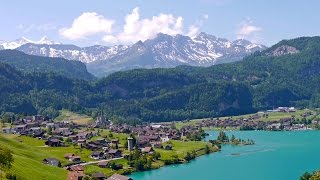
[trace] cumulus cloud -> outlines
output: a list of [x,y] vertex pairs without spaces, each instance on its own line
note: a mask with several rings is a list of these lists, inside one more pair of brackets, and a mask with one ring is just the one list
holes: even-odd
[[248,17],[245,21],[241,22],[236,33],[237,34],[237,38],[240,39],[250,38],[257,37],[259,32],[261,32],[263,30],[262,28],[255,25],[254,25],[253,21],[249,18]]
[[186,31],[184,31],[184,21],[183,17],[174,15],[169,13],[161,13],[152,17],[144,18],[140,17],[140,11],[138,7],[136,7],[128,14],[124,17],[123,21],[123,25],[115,27],[116,21],[113,19],[108,19],[101,15],[95,12],[86,12],[82,14],[78,17],[74,19],[70,27],[66,27],[59,29],[59,34],[64,38],[75,41],[85,39],[89,39],[89,37],[94,36],[99,38],[107,44],[131,44],[141,40],[143,41],[149,39],[154,38],[158,33],[162,33],[170,35],[182,34],[189,35],[192,37],[198,34],[202,25],[204,21],[208,19],[208,15],[203,15],[193,24],[186,28]]
[[122,31],[117,34],[113,35],[105,35],[103,39],[105,42],[112,43],[133,43],[139,40],[144,40],[155,37],[157,33],[163,33],[171,35],[182,34],[183,32],[183,19],[181,16],[175,17],[174,15],[161,13],[157,16],[153,16],[153,17],[149,19],[147,18],[141,19],[138,6],[132,10],[132,12],[125,17],[125,22]]
[[59,32],[61,36],[67,39],[73,40],[86,39],[87,37],[101,33],[106,34],[106,33],[110,33],[112,32],[112,28],[115,21],[113,20],[106,19],[104,16],[100,15],[95,12],[85,12],[75,19],[74,20],[71,26],[72,27],[65,27],[60,29]]

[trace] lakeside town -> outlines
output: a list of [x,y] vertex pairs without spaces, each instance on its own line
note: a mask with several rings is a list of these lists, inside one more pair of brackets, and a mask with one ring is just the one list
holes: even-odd
[[[219,151],[222,144],[249,145],[255,144],[253,140],[244,140],[238,139],[233,136],[230,139],[221,131],[217,139],[206,142],[202,141],[206,134],[204,130],[214,129],[225,130],[269,130],[273,131],[292,130],[309,130],[313,126],[320,123],[316,118],[310,119],[310,117],[316,117],[316,111],[305,110],[297,117],[297,110],[294,108],[281,107],[275,110],[257,113],[246,117],[237,117],[211,118],[194,122],[190,121],[176,122],[152,123],[145,123],[133,126],[126,124],[114,124],[104,116],[98,116],[95,121],[88,124],[77,124],[67,119],[60,121],[55,121],[45,116],[39,115],[22,117],[18,119],[14,119],[11,124],[7,124],[2,129],[3,136],[12,134],[18,137],[15,138],[24,137],[29,138],[35,141],[43,143],[40,147],[47,148],[61,148],[61,156],[57,158],[49,156],[42,159],[43,164],[62,168],[68,171],[68,179],[85,179],[89,177],[96,179],[103,179],[112,180],[117,179],[121,180],[130,179],[124,175],[137,171],[142,171],[159,168],[166,165],[184,163],[189,161],[201,155]],[[289,118],[282,118],[275,120],[266,121],[264,120],[272,117],[271,113],[288,113]],[[86,172],[88,166],[95,169],[89,173]],[[74,147],[70,149],[62,149],[65,147]],[[98,170],[107,170],[107,174],[102,171]],[[183,150],[181,154],[176,153]],[[189,148],[185,149],[184,144]],[[23,139],[19,141],[23,144]]]
[[209,118],[198,121],[183,121],[181,126],[187,126],[189,125],[194,126],[208,130],[224,129],[235,130],[256,130],[279,131],[306,130],[319,129],[320,119],[317,112],[312,110],[298,110],[293,107],[278,107],[277,109],[265,111],[258,112],[254,114],[233,117],[213,118]]
[[[2,128],[3,137],[10,134],[15,135],[17,140],[22,143],[27,140],[37,142],[42,142],[40,148],[55,148],[61,150],[64,154],[58,158],[49,156],[41,160],[43,164],[62,168],[69,171],[68,175],[68,179],[82,179],[88,177],[96,179],[131,179],[123,175],[129,174],[135,171],[143,171],[158,168],[165,165],[183,163],[191,160],[198,156],[219,150],[218,146],[205,142],[195,142],[202,140],[205,135],[204,131],[199,128],[184,128],[180,130],[172,127],[172,124],[160,125],[144,124],[136,126],[122,125],[114,125],[104,117],[99,116],[94,123],[80,125],[68,120],[55,121],[45,116],[38,115],[36,116],[29,116],[13,120],[11,124],[6,127]],[[86,172],[88,166],[95,169],[91,172]],[[160,156],[165,156],[169,153],[169,157],[165,157],[160,160]],[[21,136],[29,139],[20,140]],[[181,149],[185,151],[176,154],[177,151],[181,151]],[[182,145],[187,147],[178,147]]]

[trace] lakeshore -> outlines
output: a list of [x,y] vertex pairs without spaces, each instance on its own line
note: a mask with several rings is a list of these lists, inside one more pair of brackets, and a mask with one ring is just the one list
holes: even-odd
[[[320,158],[317,153],[320,147],[318,141],[320,137],[320,131],[283,131],[279,132],[267,131],[226,131],[228,135],[234,134],[236,136],[255,140],[256,144],[251,146],[241,146],[223,145],[222,151],[200,157],[193,161],[187,164],[168,166],[157,170],[135,173],[129,176],[136,180],[154,180],[169,179],[167,180],[180,179],[191,180],[196,178],[199,179],[206,179],[209,177],[213,179],[219,179],[230,180],[234,179],[263,180],[267,180],[298,179],[306,171],[312,172],[320,167]],[[208,131],[209,135],[206,139],[208,140],[217,136],[218,131]]]

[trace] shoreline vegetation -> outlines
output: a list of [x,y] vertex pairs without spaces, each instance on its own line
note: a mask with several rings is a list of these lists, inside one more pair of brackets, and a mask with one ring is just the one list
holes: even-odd
[[254,145],[255,143],[255,141],[251,139],[247,139],[247,140],[239,138],[237,138],[232,134],[230,138],[228,137],[224,131],[220,131],[216,140],[209,140],[210,143],[214,145],[220,145],[221,147],[221,143],[223,145],[228,145],[226,144],[233,145]]
[[320,178],[320,170],[316,171],[312,172],[313,173],[305,172],[301,177],[300,175],[300,180],[319,180]]

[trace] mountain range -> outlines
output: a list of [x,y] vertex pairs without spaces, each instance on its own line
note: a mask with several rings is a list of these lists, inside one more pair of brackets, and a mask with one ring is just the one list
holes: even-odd
[[13,41],[9,42],[0,41],[0,50],[3,49],[15,49],[25,44],[31,43],[30,44],[47,45],[59,44],[61,43],[57,43],[52,40],[51,41],[48,37],[44,36],[38,41],[33,41],[28,39],[24,37],[22,37]]
[[[294,106],[298,108],[310,108],[320,107],[320,37],[302,37],[291,40],[284,40],[265,50],[256,52],[237,62],[220,64],[208,67],[179,66],[174,68],[139,69],[115,72],[104,78],[95,78],[90,81],[72,78],[72,74],[60,73],[60,74],[46,72],[56,66],[52,65],[47,68],[44,63],[39,71],[44,73],[25,73],[29,70],[33,71],[38,70],[31,66],[27,67],[21,66],[23,60],[37,58],[34,62],[43,60],[54,61],[60,58],[43,57],[28,55],[15,50],[2,50],[4,63],[0,62],[0,105],[0,113],[7,112],[34,114],[57,114],[58,110],[64,109],[89,114],[103,111],[107,116],[129,122],[141,121],[156,122],[202,118],[206,117],[227,116],[251,113],[260,110],[265,110],[281,106]],[[72,62],[77,63],[85,71],[85,66],[82,62],[64,60],[67,66]],[[18,64],[8,64],[18,58],[21,59]],[[64,69],[58,66],[55,70],[75,71],[71,69]],[[141,45],[148,42],[140,42]]]
[[59,57],[71,60],[81,61],[86,64],[89,72],[97,76],[104,76],[113,72],[139,68],[161,68],[174,67],[180,65],[203,66],[207,66],[224,63],[237,61],[254,52],[263,50],[267,47],[260,44],[256,44],[243,39],[239,39],[234,41],[230,41],[226,39],[216,37],[202,32],[197,36],[193,38],[179,34],[174,36],[160,33],[153,39],[149,39],[143,42],[141,41],[131,45],[121,45],[107,46],[97,45],[85,47],[81,47],[74,45],[70,45],[61,43],[57,43],[45,37],[38,41],[32,41],[25,38],[21,38],[11,42],[4,42],[0,43],[0,49],[15,49],[30,55],[44,56],[49,57]]

